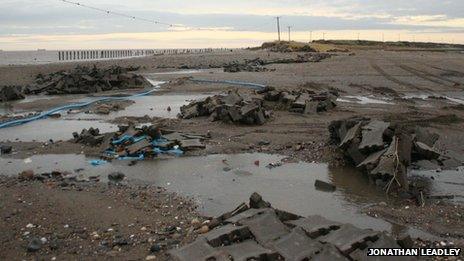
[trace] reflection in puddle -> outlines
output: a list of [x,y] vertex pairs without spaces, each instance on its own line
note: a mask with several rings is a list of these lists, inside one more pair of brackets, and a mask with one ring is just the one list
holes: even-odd
[[[93,119],[110,120],[121,117],[143,117],[147,115],[151,117],[176,118],[178,113],[180,113],[180,107],[189,103],[189,101],[204,98],[208,96],[207,94],[165,94],[161,95],[151,95],[129,99],[134,101],[135,103],[122,110],[116,112],[112,112],[108,115],[85,114],[85,113],[63,115],[65,119]],[[166,110],[170,106],[171,111]]]
[[[194,197],[197,201],[203,214],[214,216],[234,208],[241,203],[247,201],[250,194],[257,191],[267,200],[273,203],[274,207],[283,209],[305,216],[318,214],[330,219],[341,222],[348,222],[363,228],[369,228],[392,231],[391,225],[384,221],[360,214],[360,207],[386,200],[383,192],[372,185],[361,175],[353,169],[331,169],[326,164],[290,163],[271,169],[265,167],[270,163],[280,162],[283,156],[254,153],[255,154],[212,155],[201,157],[184,157],[172,159],[164,159],[138,162],[135,166],[128,166],[128,162],[118,161],[96,167],[89,166],[88,160],[82,155],[40,155],[32,157],[30,164],[25,164],[24,160],[0,158],[1,169],[0,174],[15,174],[26,169],[33,169],[38,173],[56,170],[70,171],[83,168],[82,175],[88,176],[99,175],[104,180],[109,173],[116,171],[125,173],[128,178],[135,181],[154,184],[158,186],[166,187],[169,191],[176,192],[182,195]],[[333,193],[319,191],[314,188],[314,183],[316,179],[332,182],[338,189]],[[410,232],[420,234],[420,231],[410,230]],[[259,161],[259,166],[254,165],[255,161]]]
[[85,128],[91,128],[89,127],[99,128],[101,133],[112,132],[117,130],[117,126],[109,123],[97,121],[52,119],[50,118],[37,121],[34,121],[27,124],[15,126],[13,127],[0,129],[0,141],[12,141],[19,140],[24,142],[33,141],[37,141],[44,142],[53,139],[54,141],[63,140],[68,140],[73,138],[72,133],[75,132],[80,132]]
[[464,202],[464,168],[461,167],[455,170],[443,170],[439,172],[435,171],[425,170],[411,170],[411,175],[426,178],[431,181],[433,180],[433,182],[429,182],[432,190],[432,195],[439,196],[454,196],[453,201],[456,202]]

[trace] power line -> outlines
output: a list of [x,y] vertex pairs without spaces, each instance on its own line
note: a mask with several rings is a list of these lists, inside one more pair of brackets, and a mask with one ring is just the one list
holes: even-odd
[[145,18],[126,14],[113,11],[100,8],[77,2],[70,1],[66,0],[57,0],[59,1],[77,6],[108,14],[127,18],[134,20],[142,21],[151,23],[161,25],[167,26],[171,28],[180,27],[188,29],[207,30],[211,30],[207,28],[203,28],[187,27],[179,24],[175,24],[163,22],[158,20]]

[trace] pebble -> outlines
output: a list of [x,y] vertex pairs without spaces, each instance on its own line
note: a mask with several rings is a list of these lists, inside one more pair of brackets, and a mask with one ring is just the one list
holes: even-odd
[[201,227],[199,231],[200,234],[204,234],[208,232],[209,232],[209,227],[206,225],[205,225]]
[[155,244],[150,247],[150,252],[152,253],[156,253],[162,250],[162,246],[159,244]]
[[145,260],[156,260],[156,256],[150,255],[146,257]]
[[19,175],[19,179],[24,180],[32,180],[34,177],[34,171],[32,170],[26,170],[22,172]]
[[42,244],[41,240],[37,238],[33,238],[28,244],[27,247],[27,251],[30,252],[35,252],[40,250],[42,246]]

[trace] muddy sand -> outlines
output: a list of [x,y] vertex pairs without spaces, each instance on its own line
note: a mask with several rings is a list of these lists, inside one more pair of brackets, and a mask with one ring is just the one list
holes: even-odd
[[[150,57],[92,63],[102,67],[115,66],[140,66],[139,72],[154,83],[164,82],[155,93],[103,115],[86,110],[0,130],[1,144],[13,146],[13,154],[2,155],[2,222],[2,258],[10,259],[49,258],[96,258],[143,259],[154,254],[159,259],[168,258],[163,251],[191,242],[199,232],[191,230],[192,219],[204,220],[203,216],[215,216],[243,202],[256,189],[282,207],[301,215],[320,214],[335,220],[384,231],[394,234],[410,234],[429,244],[444,242],[461,245],[464,238],[462,208],[463,169],[454,170],[410,172],[428,178],[433,195],[453,195],[451,199],[428,199],[425,206],[417,207],[415,202],[406,199],[386,197],[384,191],[347,166],[336,146],[329,145],[329,124],[333,121],[355,116],[420,126],[441,136],[436,146],[464,155],[464,111],[461,107],[464,103],[464,53],[447,52],[356,50],[354,55],[339,53],[318,63],[267,64],[268,71],[225,73],[221,68],[224,63],[256,58],[269,59],[296,57],[295,53],[238,50],[226,54],[179,55]],[[190,82],[183,77],[211,80],[231,80],[257,83],[290,90],[306,89],[318,92],[331,89],[338,91],[337,107],[324,113],[308,115],[275,109],[270,120],[260,127],[209,121],[207,117],[178,120],[179,108],[191,100],[239,88],[228,84]],[[124,163],[112,163],[112,167],[93,168],[86,163],[106,149],[105,145],[90,147],[70,141],[73,132],[80,132],[83,128],[98,127],[103,132],[116,132],[118,123],[150,123],[172,130],[202,135],[210,133],[205,149],[186,153],[184,162],[169,159],[160,163],[137,163],[133,168]],[[72,172],[79,168],[85,177],[100,175],[103,181],[111,171],[123,169],[130,181],[127,186],[106,186],[106,182],[61,187],[59,182],[18,181],[16,175],[23,170],[32,169],[37,173],[56,170]],[[85,94],[59,96],[30,96],[24,100],[2,104],[0,110],[4,117],[34,111],[41,111],[72,102],[89,99]],[[14,66],[0,67],[0,82],[5,85],[29,85],[36,75],[74,68],[76,63],[32,66]],[[297,173],[306,173],[333,183],[342,190],[335,193],[303,194],[305,190],[314,190],[313,179]],[[27,252],[27,244],[36,237],[48,240],[38,252]],[[266,164],[283,161],[282,169],[266,170]],[[228,159],[235,171],[225,172],[223,159]],[[334,202],[332,207],[314,203],[326,199]],[[151,253],[149,248],[158,243],[162,249]],[[162,232],[179,226],[178,232]],[[125,93],[136,93],[141,90],[130,90]],[[137,181],[148,185],[136,186]],[[276,191],[266,190],[266,185]],[[253,165],[259,159],[260,166]]]

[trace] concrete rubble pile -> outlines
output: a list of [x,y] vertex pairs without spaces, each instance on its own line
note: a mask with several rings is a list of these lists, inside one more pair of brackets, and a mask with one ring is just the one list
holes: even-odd
[[275,69],[269,69],[263,66],[274,64],[285,64],[298,63],[319,62],[323,60],[331,57],[331,54],[325,53],[307,53],[303,55],[299,55],[295,58],[286,58],[267,60],[263,60],[260,58],[250,60],[246,60],[242,63],[237,61],[224,65],[224,72],[229,72],[234,73],[243,71],[250,72],[256,72],[275,71]]
[[263,98],[259,95],[249,95],[241,94],[237,91],[230,91],[228,94],[211,96],[204,99],[192,102],[189,104],[181,107],[179,117],[186,119],[190,119],[196,117],[209,116],[212,121],[220,121],[253,125],[263,125],[270,116],[270,112],[264,109],[263,104]]
[[[345,224],[329,220],[317,215],[313,216],[303,217],[273,208],[269,203],[264,201],[259,194],[255,193],[251,196],[249,206],[244,203],[234,210],[212,220],[208,226],[210,231],[201,235],[192,243],[180,248],[169,251],[170,259],[179,261],[196,260],[321,260],[368,260],[367,253],[369,248],[405,248],[412,247],[412,241],[409,237],[396,240],[384,232],[380,232],[369,229],[361,229],[349,224]],[[415,260],[406,257],[398,260]]]
[[0,89],[0,102],[4,102],[18,100],[24,99],[25,97],[23,90],[21,86],[1,86]]
[[76,68],[70,71],[61,71],[47,75],[38,74],[35,84],[26,87],[25,92],[27,94],[34,94],[45,93],[50,95],[61,94],[83,94],[94,93],[113,90],[133,88],[144,88],[152,85],[142,76],[130,72],[137,69],[135,68],[125,68],[116,66],[105,69],[100,69],[96,67],[89,67],[77,66]]
[[424,161],[444,169],[455,168],[464,164],[464,159],[451,151],[444,153],[437,150],[435,146],[439,137],[437,134],[431,133],[425,129],[418,127],[414,128],[377,120],[356,117],[348,119],[332,122],[329,128],[332,142],[338,145],[344,153],[345,157],[357,167],[366,173],[379,185],[385,186],[392,182],[401,186],[402,189],[409,190],[408,181],[408,168],[413,166],[424,165]]
[[283,90],[276,90],[272,88],[268,88],[260,92],[264,95],[264,101],[273,103],[273,106],[277,109],[284,110],[288,110],[292,112],[307,114],[315,114],[315,113],[328,111],[336,107],[336,101],[339,93],[333,91],[329,91],[318,93],[308,90],[303,89],[291,91]]
[[269,71],[268,69],[263,66],[267,63],[266,62],[259,58],[255,58],[257,59],[247,60],[246,59],[244,63],[237,62],[237,61],[224,65],[224,72],[230,72],[232,73],[244,71],[249,72],[260,72]]
[[107,144],[109,145],[103,153],[102,158],[106,160],[118,159],[125,160],[142,160],[148,158],[153,158],[163,154],[177,156],[181,155],[185,152],[205,148],[204,140],[209,138],[204,135],[189,134],[161,129],[153,125],[134,126],[132,125],[121,125],[118,132],[113,134],[101,135],[97,129],[83,130],[81,134],[74,133],[75,138],[75,142],[83,143],[88,145],[95,146],[102,144]]

